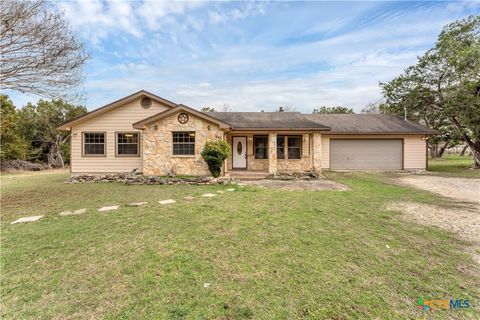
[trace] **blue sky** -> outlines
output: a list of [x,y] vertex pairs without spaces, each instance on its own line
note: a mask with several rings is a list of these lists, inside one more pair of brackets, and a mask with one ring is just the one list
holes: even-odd
[[[222,2],[102,1],[58,2],[72,27],[86,43],[92,57],[85,67],[85,98],[81,102],[91,110],[143,88],[170,100],[197,108],[211,106],[221,109],[227,104],[233,111],[272,111],[281,105],[287,105],[300,112],[311,112],[314,107],[325,105],[339,105],[351,107],[358,111],[366,104],[381,98],[378,82],[390,80],[416,61],[416,57],[433,46],[437,36],[444,25],[472,14],[480,14],[480,2],[359,2]],[[38,98],[10,93],[17,106]]]

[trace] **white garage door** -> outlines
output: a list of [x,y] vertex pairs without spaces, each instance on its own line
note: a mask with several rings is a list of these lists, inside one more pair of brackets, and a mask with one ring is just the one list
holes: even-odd
[[338,140],[332,139],[330,142],[330,169],[335,170],[399,170],[403,169],[403,140],[400,139],[390,140],[371,139],[367,140]]

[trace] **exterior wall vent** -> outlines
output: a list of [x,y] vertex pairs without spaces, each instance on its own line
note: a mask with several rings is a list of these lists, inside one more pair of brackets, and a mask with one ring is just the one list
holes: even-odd
[[152,100],[148,97],[143,97],[140,102],[140,104],[142,108],[146,109],[150,108],[152,104]]

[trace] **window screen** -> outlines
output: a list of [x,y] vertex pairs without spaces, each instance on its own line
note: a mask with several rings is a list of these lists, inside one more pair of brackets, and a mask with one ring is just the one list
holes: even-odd
[[117,133],[117,155],[121,155],[119,156],[125,155],[129,155],[134,156],[139,155],[139,134],[137,133]]
[[277,159],[285,159],[285,136],[277,136]]
[[105,133],[84,133],[83,140],[84,138],[84,155],[101,156],[105,155]]
[[301,159],[302,136],[288,136],[288,159]]
[[194,155],[195,153],[195,132],[173,132],[173,155]]
[[267,159],[268,157],[268,136],[254,136],[254,145],[255,159]]

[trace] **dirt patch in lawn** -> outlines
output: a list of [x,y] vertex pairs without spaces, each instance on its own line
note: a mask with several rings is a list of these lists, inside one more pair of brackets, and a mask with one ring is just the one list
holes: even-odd
[[452,232],[458,235],[459,238],[469,242],[473,245],[468,252],[472,254],[475,261],[480,265],[480,215],[477,208],[474,206],[450,207],[442,207],[426,204],[411,202],[396,202],[389,205],[386,209],[403,212],[403,217],[409,220],[413,220],[425,225],[435,226]]
[[434,192],[446,197],[452,198],[458,201],[465,201],[480,204],[480,179],[471,179],[448,177],[431,176],[421,175],[410,175],[401,177],[395,180],[401,184]]
[[345,191],[350,189],[349,187],[343,184],[329,180],[325,179],[311,180],[270,180],[266,179],[264,180],[242,181],[242,184],[256,186],[272,188],[290,190],[314,190],[312,191],[324,190]]

